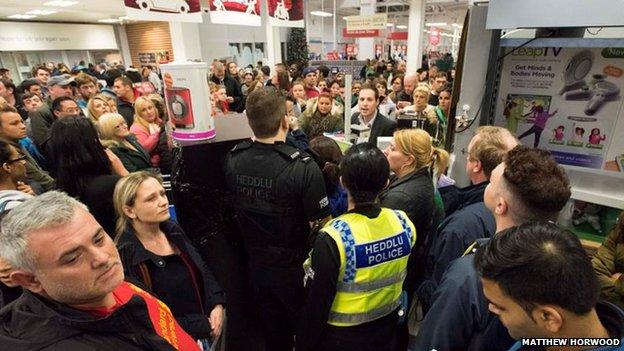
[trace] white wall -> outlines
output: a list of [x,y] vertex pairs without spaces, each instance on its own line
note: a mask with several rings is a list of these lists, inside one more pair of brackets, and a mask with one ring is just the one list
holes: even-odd
[[[263,26],[256,27],[248,26],[225,25],[219,24],[212,24],[208,15],[206,13],[203,18],[204,22],[198,25],[202,52],[202,57],[204,61],[211,62],[213,58],[229,57],[229,43],[266,43],[266,32]],[[280,28],[280,42],[287,42],[288,28]]]

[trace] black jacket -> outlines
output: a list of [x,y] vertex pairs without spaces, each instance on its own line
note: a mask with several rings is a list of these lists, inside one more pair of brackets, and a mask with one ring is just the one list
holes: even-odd
[[[199,310],[197,314],[180,316],[173,309],[172,312],[182,328],[192,335],[210,334],[210,327],[207,317],[212,309],[218,304],[225,305],[225,296],[219,284],[206,264],[179,225],[171,220],[161,223],[161,228],[171,243],[175,245],[178,249],[189,257],[199,272],[201,279],[199,290],[203,292],[203,305],[205,310],[203,314]],[[131,226],[118,238],[118,248],[124,268],[126,279],[138,283],[149,291],[149,287],[141,271],[141,264],[155,268],[163,266],[161,258],[147,250],[136,236]],[[169,305],[169,301],[161,300]]]
[[122,350],[127,351],[150,350],[175,350],[172,346],[154,332],[154,328],[148,316],[146,304],[141,298],[136,296],[113,312],[110,316],[100,319],[88,313],[48,300],[26,291],[16,301],[0,310],[0,348],[4,350],[19,351],[36,351],[40,350],[55,351],[91,350],[98,351]]
[[[397,123],[391,120],[379,112],[377,108],[377,113],[370,132],[369,142],[376,146],[377,144],[377,138],[380,136],[392,136],[397,127]],[[353,113],[351,120],[351,124],[359,124],[359,117],[360,113]]]
[[85,188],[84,193],[78,195],[78,199],[85,204],[98,222],[109,235],[113,236],[115,232],[116,215],[113,203],[113,194],[115,186],[121,177],[117,175],[102,175],[98,176],[94,176],[84,180]]
[[211,81],[219,85],[224,85],[226,89],[227,96],[233,98],[233,102],[229,104],[230,111],[243,112],[245,108],[245,98],[241,90],[241,84],[227,73],[222,81],[214,75],[211,77]]
[[129,128],[132,125],[134,121],[134,116],[135,112],[133,104],[125,101],[117,97],[117,105],[118,113],[123,116]]
[[416,280],[422,278],[424,271],[424,264],[426,252],[426,245],[435,216],[434,190],[432,178],[429,171],[426,167],[407,175],[400,179],[395,179],[388,186],[379,196],[380,206],[405,211],[408,216],[415,226],[417,235],[417,240],[415,246],[414,254],[410,256],[408,264],[408,275],[405,280],[404,287],[405,290],[411,292],[415,289]]
[[50,105],[52,103],[45,103],[36,111],[29,113],[29,118],[31,122],[32,135],[31,136],[36,145],[41,152],[44,152],[46,142],[47,142],[50,137],[50,130],[52,125],[56,119],[53,114]]
[[133,145],[136,150],[133,150],[124,146],[110,147],[111,151],[119,158],[124,166],[129,172],[133,172],[148,169],[152,167],[149,154],[138,142],[135,136],[131,135],[126,138],[129,143]]

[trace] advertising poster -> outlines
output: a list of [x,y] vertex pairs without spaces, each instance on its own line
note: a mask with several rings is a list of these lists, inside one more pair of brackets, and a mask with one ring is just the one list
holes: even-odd
[[267,5],[270,25],[278,27],[293,27],[304,28],[304,0],[267,0]]
[[624,86],[624,48],[587,48],[525,47],[518,49],[506,57],[501,70],[500,85],[495,118],[495,123],[506,127],[519,138],[524,145],[548,149],[560,164],[612,171],[624,171],[624,121],[621,91]]
[[200,0],[125,0],[126,15],[131,19],[138,20],[161,21],[188,22],[202,23],[202,17]]
[[257,26],[261,26],[261,0],[235,0],[231,1],[219,0],[209,0],[210,18],[211,22],[217,24],[229,24],[236,25]]

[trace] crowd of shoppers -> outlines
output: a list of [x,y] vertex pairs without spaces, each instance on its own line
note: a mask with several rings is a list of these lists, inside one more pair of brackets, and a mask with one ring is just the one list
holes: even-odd
[[[623,338],[624,334],[623,217],[591,261],[575,236],[551,224],[571,196],[568,177],[547,152],[522,146],[507,128],[480,126],[466,149],[466,174],[472,185],[462,188],[437,181],[445,174],[451,160],[445,148],[451,116],[451,73],[433,66],[415,73],[405,72],[405,61],[369,61],[350,91],[344,91],[344,75],[320,66],[281,65],[239,68],[235,62],[213,61],[207,78],[211,93],[206,99],[218,119],[230,112],[244,113],[255,138],[240,143],[228,153],[223,169],[228,189],[223,201],[234,208],[242,240],[240,249],[249,261],[247,276],[266,350],[523,350],[518,338]],[[73,71],[61,66],[39,65],[32,69],[33,78],[15,86],[8,76],[0,79],[0,303],[0,344],[15,350],[77,349],[162,350],[203,350],[228,348],[220,337],[225,331],[228,299],[212,271],[222,268],[209,265],[173,217],[161,174],[171,173],[173,156],[170,124],[158,70],[150,66],[138,69],[98,65]],[[343,131],[348,110],[359,136],[346,151],[334,139]],[[402,118],[420,119],[422,128],[398,129]],[[409,323],[421,311],[416,337],[409,337]],[[135,88],[141,81],[154,87],[151,94]],[[391,140],[380,150],[380,136]]]

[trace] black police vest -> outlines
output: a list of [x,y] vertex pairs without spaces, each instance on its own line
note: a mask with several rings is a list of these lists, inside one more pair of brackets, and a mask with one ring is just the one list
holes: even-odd
[[[308,238],[310,231],[309,225],[303,213],[303,209],[297,204],[296,194],[292,194],[290,190],[283,186],[278,186],[278,182],[285,180],[283,173],[298,162],[308,163],[313,159],[295,148],[282,143],[275,144],[270,148],[266,148],[265,162],[271,164],[257,164],[251,156],[256,154],[251,150],[253,143],[246,141],[237,145],[232,151],[229,165],[232,179],[230,181],[233,188],[233,205],[236,209],[238,221],[250,259],[273,265],[285,265],[302,264],[308,249]],[[275,153],[272,159],[270,152]]]

